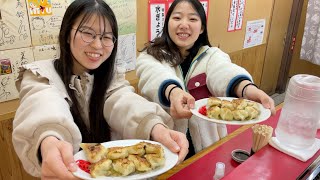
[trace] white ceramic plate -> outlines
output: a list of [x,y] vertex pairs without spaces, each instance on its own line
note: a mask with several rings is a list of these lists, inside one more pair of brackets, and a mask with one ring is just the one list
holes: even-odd
[[[124,180],[143,179],[153,177],[161,174],[169,170],[173,167],[175,166],[178,161],[178,156],[176,153],[172,153],[170,150],[158,142],[145,140],[139,140],[132,139],[128,140],[123,140],[113,141],[102,143],[102,145],[108,148],[110,147],[121,146],[128,146],[136,144],[142,141],[143,141],[155,144],[159,144],[163,147],[165,155],[165,164],[163,167],[144,173],[134,174],[122,177],[115,177],[105,176],[96,178],[92,178],[89,174],[79,168],[78,169],[77,171],[73,173],[76,176],[82,179],[95,180]],[[74,155],[75,161],[82,159],[83,160],[87,160],[83,151],[80,151]]]
[[[190,111],[196,116],[204,120],[206,120],[212,122],[223,124],[238,125],[252,124],[259,123],[266,120],[270,117],[271,113],[271,111],[270,110],[263,107],[262,104],[258,103],[257,103],[260,109],[260,113],[258,117],[254,119],[242,121],[232,120],[234,121],[229,121],[211,118],[210,118],[199,113],[198,111],[202,106],[207,105],[207,102],[208,98],[204,98],[206,99],[201,99],[195,102],[195,108]],[[231,101],[237,98],[225,97],[217,97],[223,100],[226,100]]]

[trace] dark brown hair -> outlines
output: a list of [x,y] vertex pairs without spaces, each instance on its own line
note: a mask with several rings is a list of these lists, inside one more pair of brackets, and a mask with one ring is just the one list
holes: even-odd
[[171,39],[169,35],[168,28],[168,23],[171,15],[174,9],[178,4],[182,2],[186,2],[190,3],[195,10],[196,10],[200,17],[202,25],[203,31],[199,36],[192,48],[189,49],[190,56],[194,57],[197,53],[200,47],[204,45],[212,46],[211,45],[208,38],[207,28],[206,15],[203,7],[199,0],[175,0],[171,5],[167,12],[161,36],[156,38],[148,43],[146,43],[145,47],[142,51],[146,50],[148,54],[152,55],[155,58],[161,62],[163,61],[168,62],[173,66],[176,66],[182,63],[184,60],[177,46]]
[[[69,88],[70,81],[73,74],[73,58],[68,40],[70,37],[72,27],[78,17],[83,16],[78,28],[78,29],[94,15],[98,16],[104,20],[107,19],[111,26],[113,34],[117,40],[118,37],[118,27],[115,15],[110,7],[102,0],[76,0],[68,7],[63,18],[59,35],[59,41],[61,56],[54,62],[55,68],[62,80],[73,103],[70,108],[75,122],[81,131],[83,142],[104,142],[110,140],[110,129],[103,115],[103,111],[105,99],[105,94],[113,77],[114,72],[115,58],[117,50],[117,41],[115,43],[111,54],[108,59],[97,68],[89,72],[94,75],[94,80],[92,92],[89,102],[89,114],[90,128],[87,128],[80,114],[81,109],[73,90]],[[77,29],[76,33],[78,33]]]

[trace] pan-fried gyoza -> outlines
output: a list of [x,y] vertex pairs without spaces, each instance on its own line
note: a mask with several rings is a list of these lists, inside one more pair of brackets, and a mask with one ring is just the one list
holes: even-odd
[[141,142],[131,146],[115,147],[106,148],[100,144],[81,143],[81,147],[83,150],[88,161],[91,163],[90,168],[90,175],[95,178],[101,176],[127,176],[134,173],[138,173],[147,172],[160,167],[164,166],[165,160],[164,150],[160,145],[147,142]]
[[238,98],[240,99],[233,99],[232,101],[224,100],[220,100],[219,98],[215,97],[210,97],[207,102],[207,117],[211,118],[224,120],[229,121],[235,120],[244,121],[254,119],[258,117],[260,113],[258,103],[244,99]]

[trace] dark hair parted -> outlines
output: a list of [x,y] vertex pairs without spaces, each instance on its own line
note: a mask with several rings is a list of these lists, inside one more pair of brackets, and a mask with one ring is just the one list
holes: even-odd
[[206,45],[211,46],[208,36],[207,27],[206,15],[203,7],[199,0],[175,0],[171,5],[167,12],[161,36],[156,38],[145,45],[145,48],[141,51],[146,50],[148,54],[152,55],[155,58],[161,62],[167,62],[174,66],[180,65],[184,60],[176,44],[172,40],[169,35],[169,29],[168,24],[172,13],[175,8],[179,3],[186,2],[190,4],[194,9],[198,13],[201,20],[203,31],[199,36],[195,43],[194,43],[193,47],[188,50],[189,54],[189,57],[192,56],[192,58],[196,55],[201,46]]
[[89,114],[90,128],[87,128],[84,122],[83,118],[80,114],[81,108],[76,98],[74,90],[69,88],[70,81],[73,74],[72,70],[74,65],[73,60],[74,58],[70,48],[69,40],[76,37],[70,37],[72,28],[77,18],[82,17],[82,18],[76,32],[77,34],[80,27],[90,19],[93,15],[97,15],[98,18],[103,18],[105,25],[107,20],[110,23],[113,35],[118,39],[118,27],[115,15],[110,7],[102,0],[77,0],[72,2],[67,9],[63,18],[59,35],[60,54],[60,58],[54,61],[54,65],[56,70],[60,76],[73,103],[70,108],[75,122],[81,131],[83,142],[104,142],[110,140],[110,128],[103,115],[103,110],[105,98],[105,94],[112,80],[114,72],[115,58],[117,50],[117,40],[115,43],[111,54],[108,59],[101,64],[98,68],[90,71],[90,74],[94,74],[94,80],[92,92],[89,102]]

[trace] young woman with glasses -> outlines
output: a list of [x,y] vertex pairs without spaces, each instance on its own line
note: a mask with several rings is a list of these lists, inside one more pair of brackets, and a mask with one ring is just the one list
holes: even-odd
[[77,169],[73,156],[78,150],[80,142],[95,143],[100,143],[112,140],[129,138],[150,139],[161,143],[168,147],[171,151],[179,153],[179,160],[182,161],[188,152],[188,142],[184,134],[168,129],[173,127],[173,120],[160,106],[145,99],[134,93],[134,89],[125,79],[124,72],[119,72],[115,66],[115,57],[117,50],[118,27],[114,13],[103,0],[75,0],[66,11],[60,28],[59,41],[61,55],[59,59],[34,62],[23,66],[16,85],[20,93],[20,104],[13,123],[13,145],[26,171],[32,175],[46,179],[76,179],[71,172]]

